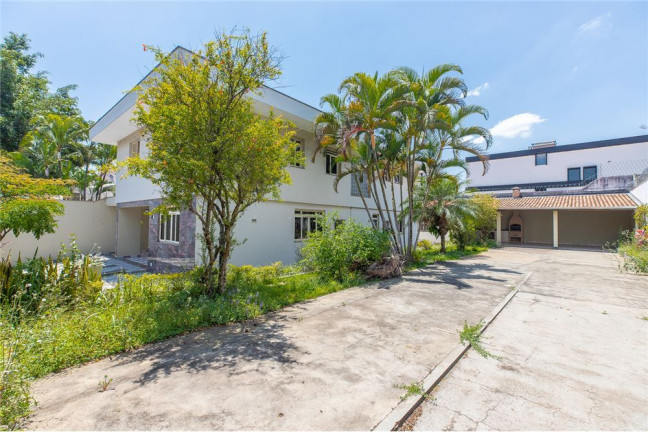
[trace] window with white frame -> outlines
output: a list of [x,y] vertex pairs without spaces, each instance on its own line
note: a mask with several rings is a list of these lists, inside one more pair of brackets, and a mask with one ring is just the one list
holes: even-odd
[[327,174],[336,175],[338,174],[338,170],[339,164],[336,160],[336,155],[329,153],[325,154],[326,160],[326,172]]
[[140,154],[140,142],[138,139],[137,141],[131,142],[129,145],[129,157],[133,157],[141,155]]
[[164,242],[179,243],[180,231],[180,212],[173,212],[166,215],[160,215],[159,234],[159,241]]
[[304,158],[304,144],[302,139],[295,138],[290,139],[296,144],[294,149],[295,153],[293,162],[290,165],[294,167],[298,167],[303,168],[304,166],[303,160]]
[[318,231],[322,229],[318,219],[325,213],[322,211],[317,211],[295,210],[294,215],[294,240],[302,240],[306,238],[310,232]]

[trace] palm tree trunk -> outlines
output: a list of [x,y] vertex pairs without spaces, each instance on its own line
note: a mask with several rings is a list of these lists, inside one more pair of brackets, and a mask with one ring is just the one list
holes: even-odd
[[364,196],[361,186],[361,184],[358,179],[357,175],[353,172],[352,177],[353,177],[357,187],[360,194],[360,196],[372,227],[375,229],[378,229],[378,227],[374,225],[374,222],[369,208]]

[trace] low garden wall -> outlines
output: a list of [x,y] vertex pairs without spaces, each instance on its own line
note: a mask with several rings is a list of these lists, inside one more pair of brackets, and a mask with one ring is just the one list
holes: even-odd
[[116,239],[116,220],[117,212],[116,207],[107,205],[105,200],[98,201],[62,201],[65,208],[65,214],[57,218],[58,227],[55,233],[43,235],[38,241],[32,234],[22,234],[17,238],[10,234],[6,236],[0,249],[0,256],[4,257],[10,254],[13,261],[17,260],[19,254],[24,258],[33,256],[38,248],[38,256],[56,256],[60,248],[61,243],[69,244],[71,235],[75,236],[79,248],[83,253],[99,250],[103,253],[114,252]]

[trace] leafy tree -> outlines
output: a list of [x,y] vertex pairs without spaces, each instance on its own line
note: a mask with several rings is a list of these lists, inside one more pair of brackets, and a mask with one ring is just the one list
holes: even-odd
[[32,74],[31,70],[35,65],[38,58],[43,56],[39,53],[30,53],[30,43],[27,35],[10,32],[0,46],[0,101],[0,150],[12,151],[17,150],[19,144],[29,129],[31,120],[39,106],[39,101],[46,97],[48,81],[44,72]]
[[63,205],[54,199],[58,196],[66,195],[69,191],[61,180],[37,179],[21,172],[6,156],[0,155],[0,243],[10,231],[16,236],[25,233],[32,233],[36,238],[40,238],[44,233],[53,233],[57,225],[55,216],[62,215],[64,210]]
[[160,189],[163,203],[153,211],[163,214],[172,209],[188,208],[202,223],[201,239],[205,250],[203,277],[208,295],[213,293],[216,261],[218,265],[217,288],[222,293],[225,289],[228,260],[236,243],[233,233],[237,221],[247,208],[272,196],[278,197],[279,185],[291,182],[286,167],[295,160],[295,144],[291,142],[290,123],[271,115],[267,119],[255,114],[249,93],[259,91],[266,81],[276,79],[280,74],[280,59],[268,44],[265,32],[253,37],[247,30],[234,34],[217,33],[215,40],[206,43],[203,49],[191,54],[167,53],[153,49],[160,64],[159,72],[140,87],[136,118],[148,137],[148,159],[130,158],[127,163],[129,173],[146,177]]
[[30,41],[26,34],[18,34],[10,32],[0,46],[0,116],[0,150],[11,151],[16,151],[27,133],[36,126],[40,126],[39,119],[49,113],[60,115],[64,117],[75,117],[80,115],[80,111],[77,106],[78,100],[70,94],[77,86],[69,85],[59,88],[54,93],[49,92],[49,82],[46,72],[41,71],[37,72],[32,71],[42,54],[37,52],[30,52]]

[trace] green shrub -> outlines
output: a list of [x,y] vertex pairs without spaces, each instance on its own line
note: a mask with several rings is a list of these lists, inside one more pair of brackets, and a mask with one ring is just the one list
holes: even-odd
[[648,273],[648,236],[645,230],[637,230],[635,231],[624,231],[618,243],[617,251],[623,258],[623,268],[627,271],[639,273]]
[[320,223],[321,230],[310,233],[301,250],[302,263],[306,269],[314,271],[324,277],[330,277],[340,281],[347,280],[353,273],[365,270],[372,263],[378,261],[388,254],[390,249],[390,242],[388,233],[376,230],[352,219],[334,225],[338,215],[332,213],[321,218]]
[[417,248],[418,250],[427,251],[432,249],[433,247],[433,243],[430,241],[426,239],[422,240],[420,240],[417,244]]
[[23,261],[20,255],[15,265],[10,262],[10,255],[0,260],[0,305],[4,307],[5,313],[10,313],[14,319],[19,319],[27,314],[34,313],[43,313],[48,309],[80,301],[85,301],[94,298],[102,287],[101,275],[92,268],[98,263],[96,256],[81,254],[73,238],[69,247],[62,245],[55,262],[51,257],[45,258],[35,256],[31,259]]

